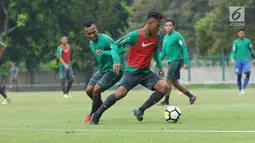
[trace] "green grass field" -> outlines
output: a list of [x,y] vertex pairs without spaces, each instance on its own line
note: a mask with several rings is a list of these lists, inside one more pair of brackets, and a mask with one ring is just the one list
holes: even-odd
[[[191,89],[191,91],[197,95],[198,99],[195,105],[188,105],[188,100],[186,96],[177,94],[175,90],[172,93],[171,102],[180,108],[182,112],[181,120],[175,124],[166,123],[163,118],[163,112],[166,107],[160,106],[155,106],[146,111],[143,122],[138,122],[132,113],[133,109],[139,107],[149,96],[151,92],[146,90],[141,90],[131,91],[126,98],[120,101],[103,115],[100,124],[96,126],[92,126],[87,123],[80,123],[90,111],[91,102],[84,92],[72,92],[73,98],[69,99],[63,99],[60,92],[35,92],[9,93],[13,101],[10,105],[0,105],[0,143],[95,143],[152,143],[156,142],[161,143],[165,142],[180,143],[255,143],[255,89],[246,89],[246,96],[237,96],[237,90],[232,88],[230,89]],[[112,91],[103,93],[103,98],[106,98]]]

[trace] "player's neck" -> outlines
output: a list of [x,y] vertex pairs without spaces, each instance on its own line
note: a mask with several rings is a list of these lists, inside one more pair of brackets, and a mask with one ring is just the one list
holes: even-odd
[[146,24],[142,29],[143,32],[148,36],[152,36],[149,31],[149,28]]
[[243,40],[244,40],[244,37],[238,39]]

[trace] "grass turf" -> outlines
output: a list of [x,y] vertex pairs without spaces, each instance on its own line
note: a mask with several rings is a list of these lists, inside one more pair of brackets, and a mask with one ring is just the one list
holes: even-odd
[[[182,112],[181,120],[175,124],[166,123],[163,118],[163,112],[166,107],[160,106],[155,106],[146,111],[143,122],[138,122],[132,114],[132,110],[139,107],[149,96],[152,92],[145,90],[139,90],[131,91],[126,98],[120,101],[104,114],[98,126],[92,126],[87,123],[80,123],[89,112],[91,107],[91,102],[84,92],[72,92],[73,98],[67,99],[63,99],[60,92],[33,92],[9,93],[13,101],[10,105],[0,105],[1,120],[0,125],[0,143],[19,143],[21,142],[32,143],[36,142],[41,143],[67,143],[71,142],[80,143],[86,142],[87,143],[132,143],[137,142],[150,143],[154,142],[203,143],[255,143],[255,126],[254,114],[255,106],[254,102],[255,94],[255,89],[250,88],[246,90],[246,95],[242,96],[237,96],[237,89],[194,89],[190,91],[199,97],[195,105],[188,105],[188,98],[184,95],[178,95],[176,90],[172,91],[171,102],[180,108]],[[217,131],[254,131],[250,133],[230,133],[232,132],[222,133]],[[105,98],[114,91],[108,91],[103,94],[103,98]],[[204,132],[209,130],[215,132]]]

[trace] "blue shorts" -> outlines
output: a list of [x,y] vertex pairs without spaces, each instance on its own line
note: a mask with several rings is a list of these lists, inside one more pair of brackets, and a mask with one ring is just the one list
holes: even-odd
[[250,72],[251,68],[250,61],[248,60],[238,60],[240,61],[236,61],[235,68],[235,74],[241,75],[243,72],[244,70],[244,73]]

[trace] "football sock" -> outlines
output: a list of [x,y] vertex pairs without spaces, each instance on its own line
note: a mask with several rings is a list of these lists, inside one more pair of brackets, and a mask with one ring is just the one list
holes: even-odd
[[161,100],[164,96],[164,94],[163,93],[159,91],[155,91],[150,97],[139,109],[140,111],[144,112],[144,111],[152,106]]
[[187,90],[184,94],[190,98],[191,98],[195,95],[192,94],[188,91]]
[[241,79],[242,75],[237,75],[237,84],[240,91],[242,88],[242,83]]
[[116,103],[117,99],[118,100],[114,93],[109,96],[107,98],[104,102],[102,106],[96,111],[96,114],[101,115],[109,108]]
[[61,82],[61,87],[64,95],[65,93],[66,95],[66,88],[65,83],[65,79],[63,79],[59,82]]
[[94,94],[93,96],[93,100],[92,107],[90,115],[91,115],[95,112],[96,112],[99,107],[100,107],[100,103],[102,103],[101,97],[101,93],[99,94]]
[[4,97],[2,98],[7,99],[8,98],[4,91],[4,88],[2,87],[0,87],[0,94]]
[[69,92],[71,88],[73,83],[73,79],[69,79],[67,84],[66,93],[70,93]]
[[164,101],[165,103],[169,103],[169,96],[165,95],[165,100]]
[[250,73],[246,73],[246,76],[244,80],[243,88],[244,90],[247,86],[249,81]]

